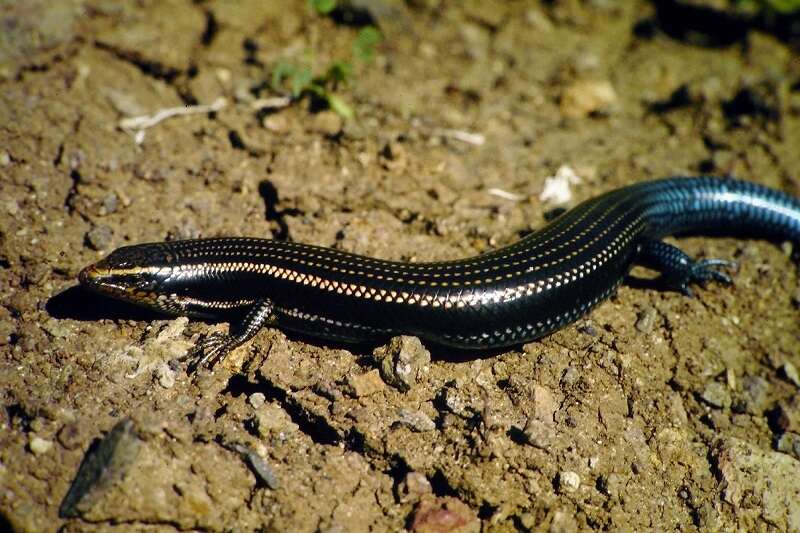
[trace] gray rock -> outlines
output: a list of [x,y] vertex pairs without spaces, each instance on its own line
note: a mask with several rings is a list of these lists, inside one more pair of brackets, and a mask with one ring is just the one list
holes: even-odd
[[135,463],[142,441],[137,434],[132,421],[127,418],[117,423],[107,435],[94,447],[87,452],[71,485],[59,508],[59,516],[63,518],[72,518],[79,517],[83,511],[89,509],[119,480],[123,478],[131,466]]
[[428,370],[431,360],[430,352],[425,348],[417,337],[409,336],[399,336],[391,339],[387,345],[376,349],[373,354],[380,363],[380,373],[385,382],[403,392],[409,391]]
[[109,249],[113,236],[113,231],[109,226],[103,225],[99,226],[96,226],[88,231],[85,236],[85,243],[90,248],[97,251]]
[[711,382],[706,385],[701,397],[705,402],[713,407],[720,408],[726,408],[730,407],[732,403],[732,399],[726,385],[718,382]]

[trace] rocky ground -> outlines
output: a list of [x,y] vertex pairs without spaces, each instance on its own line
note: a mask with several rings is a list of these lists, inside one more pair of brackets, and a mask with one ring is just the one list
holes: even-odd
[[[244,235],[289,239],[392,259],[415,261],[463,257],[503,245],[542,225],[557,203],[542,196],[548,176],[576,175],[567,205],[634,181],[677,174],[729,173],[800,196],[800,65],[785,33],[709,7],[713,24],[678,9],[704,2],[357,2],[324,16],[302,1],[188,1],[31,0],[0,5],[0,529],[87,531],[101,530],[468,531],[624,529],[800,530],[800,284],[787,244],[699,237],[672,240],[693,255],[737,259],[734,287],[708,286],[693,297],[626,286],[588,317],[552,336],[505,352],[464,359],[401,337],[379,347],[344,348],[267,329],[215,369],[191,375],[173,362],[201,335],[227,326],[153,316],[76,290],[77,271],[120,245],[197,236]],[[352,48],[365,24],[377,24],[383,37],[374,52]],[[286,98],[306,68],[318,81],[316,97]],[[131,119],[174,108],[196,111],[149,124]],[[325,75],[338,61],[351,67],[345,84]]]

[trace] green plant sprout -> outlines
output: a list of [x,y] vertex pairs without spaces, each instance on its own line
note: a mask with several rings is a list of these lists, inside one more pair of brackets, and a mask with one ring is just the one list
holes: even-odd
[[[300,65],[281,59],[274,67],[271,74],[270,87],[277,92],[288,89],[292,100],[299,100],[306,96],[317,98],[325,102],[330,109],[346,119],[352,119],[355,115],[354,110],[335,92],[340,86],[349,84],[353,77],[353,58],[368,64],[374,57],[375,49],[381,38],[380,31],[373,26],[365,26],[359,30],[352,45],[351,59],[334,61],[320,74],[315,75],[309,61]],[[311,7],[316,13],[326,15],[336,8],[337,0],[309,0]]]

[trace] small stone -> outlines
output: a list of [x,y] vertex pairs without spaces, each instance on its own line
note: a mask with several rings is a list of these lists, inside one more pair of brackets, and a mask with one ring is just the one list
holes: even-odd
[[398,486],[398,498],[402,503],[406,503],[418,500],[423,495],[432,493],[432,486],[424,474],[412,471],[408,473]]
[[53,337],[61,339],[65,339],[74,334],[74,328],[70,327],[69,324],[64,321],[52,318],[50,318],[43,323],[41,327],[50,335]]
[[159,385],[166,389],[170,389],[174,386],[176,377],[176,372],[170,367],[168,363],[164,362],[156,367],[155,373],[158,381]]
[[344,388],[347,393],[354,397],[359,398],[371,395],[381,391],[385,388],[385,384],[381,379],[379,371],[375,369],[365,373],[356,375],[352,375],[348,377]]
[[103,198],[100,210],[100,215],[107,215],[116,212],[118,205],[118,198],[116,193],[111,192]]
[[581,481],[579,475],[572,471],[563,471],[558,474],[558,486],[561,492],[570,493],[575,492],[580,486]]
[[[10,199],[5,202],[4,206],[8,214],[12,216],[16,216],[20,210],[19,205],[16,199]],[[800,291],[797,292],[800,294]]]
[[426,432],[436,430],[436,423],[427,415],[421,411],[417,411],[401,410],[399,415],[400,417],[397,423],[408,427],[416,432]]
[[701,397],[705,402],[713,407],[720,408],[727,408],[731,406],[732,401],[731,396],[727,388],[724,384],[717,382],[711,382],[706,385]]
[[417,337],[409,336],[399,336],[391,339],[387,345],[376,349],[373,354],[380,363],[380,375],[387,383],[401,391],[406,392],[413,387],[429,368],[431,360],[430,352],[425,348]]
[[531,417],[527,421],[523,431],[524,436],[527,443],[537,448],[545,450],[551,447],[555,436],[553,428],[542,421]]
[[230,445],[230,449],[240,454],[250,469],[261,483],[270,489],[275,490],[280,488],[280,483],[276,473],[264,457],[256,451],[246,446],[238,444]]
[[4,151],[0,152],[0,165],[1,167],[5,167],[9,165],[11,161],[11,157],[9,153],[7,151]]
[[792,363],[787,361],[783,364],[781,369],[783,374],[786,378],[797,387],[800,388],[800,376],[796,367]]
[[53,442],[49,440],[44,439],[36,435],[32,435],[29,441],[29,448],[31,452],[35,455],[42,455],[50,451],[53,446]]
[[274,133],[281,134],[289,131],[289,123],[287,119],[284,115],[276,113],[265,116],[262,122],[264,128]]
[[612,84],[606,80],[595,81],[591,80],[576,81],[566,88],[561,96],[560,107],[562,115],[568,118],[584,118],[594,113],[607,112],[617,101],[617,96]]
[[97,251],[109,249],[113,236],[113,231],[109,226],[103,225],[99,226],[96,226],[87,232],[84,240],[86,245],[90,248]]
[[654,307],[649,307],[637,313],[637,319],[634,327],[640,332],[646,334],[653,331],[658,314]]
[[286,436],[297,431],[300,427],[294,423],[288,413],[277,403],[263,404],[255,416],[255,424],[257,432],[261,438],[266,438],[275,435],[282,439],[286,438]]
[[786,453],[800,460],[800,434],[791,432],[786,432],[780,436],[776,444],[776,449],[781,452]]
[[574,366],[569,366],[564,372],[561,379],[561,386],[564,388],[570,388],[576,384],[580,379],[580,371]]
[[768,408],[769,401],[769,393],[770,385],[767,380],[759,376],[749,375],[742,378],[742,389],[744,393],[745,409],[748,413],[755,414],[759,414]]
[[265,403],[265,394],[258,392],[251,394],[248,398],[248,402],[252,407],[256,409],[260,409]]
[[466,413],[467,405],[460,393],[455,389],[451,387],[448,387],[443,390],[442,397],[446,408],[451,412],[458,415],[463,415]]
[[481,529],[481,522],[476,513],[464,503],[453,497],[435,497],[431,495],[426,495],[421,499],[414,512],[411,522],[411,531],[415,533],[441,533],[445,532],[472,533],[478,533]]
[[341,130],[343,125],[343,121],[342,117],[333,111],[323,111],[313,114],[310,122],[309,129],[313,132],[331,136],[338,134]]
[[533,411],[534,417],[543,422],[550,425],[554,425],[554,419],[555,413],[558,407],[555,397],[550,390],[537,384],[532,387],[532,399],[534,404]]

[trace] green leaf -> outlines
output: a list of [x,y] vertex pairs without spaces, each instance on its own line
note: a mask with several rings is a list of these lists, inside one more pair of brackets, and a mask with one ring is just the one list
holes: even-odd
[[275,91],[279,91],[284,80],[293,76],[296,71],[296,67],[282,59],[275,66],[272,72],[270,84],[271,88]]
[[352,65],[345,61],[337,61],[331,65],[325,77],[326,79],[335,83],[347,83],[352,73]]
[[299,70],[295,71],[291,77],[291,86],[292,96],[296,98],[308,88],[312,81],[312,74],[309,67],[306,67]]
[[354,55],[364,61],[370,61],[374,55],[376,45],[381,41],[382,37],[380,32],[375,26],[364,26],[358,33],[355,41],[353,45],[353,51]]
[[329,106],[332,110],[341,116],[346,119],[354,119],[354,113],[353,109],[337,96],[333,94],[327,94],[326,99]]
[[326,15],[335,9],[337,5],[337,0],[309,0],[309,3],[312,9],[319,14]]

